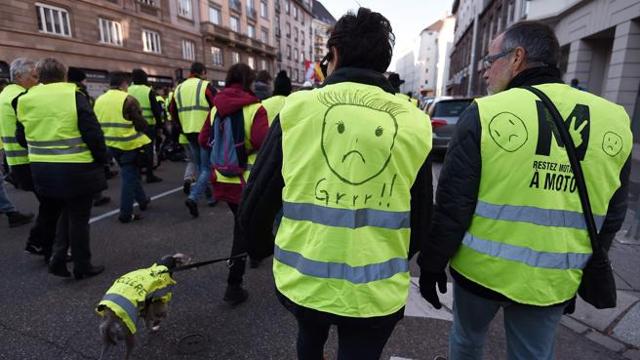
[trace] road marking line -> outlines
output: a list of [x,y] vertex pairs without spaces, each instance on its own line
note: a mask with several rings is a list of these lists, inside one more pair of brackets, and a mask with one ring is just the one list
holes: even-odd
[[440,310],[437,310],[424,300],[420,294],[419,287],[419,278],[413,276],[411,279],[409,295],[404,315],[408,317],[413,317],[437,319],[451,321],[453,320],[453,316],[451,312],[453,299],[452,294],[452,283],[447,283],[447,293],[443,294],[437,293],[443,306]]
[[[94,217],[89,220],[89,224],[91,224],[104,219],[110,217],[119,213],[120,212],[119,208],[114,210],[110,211],[101,215]],[[151,200],[155,200],[182,190],[184,188],[181,186],[176,188],[162,193],[151,197]],[[134,207],[136,207],[139,205],[135,202]]]

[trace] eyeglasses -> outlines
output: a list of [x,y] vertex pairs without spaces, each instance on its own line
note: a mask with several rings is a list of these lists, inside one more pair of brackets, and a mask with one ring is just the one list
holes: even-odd
[[333,57],[333,55],[331,51],[329,51],[319,63],[320,69],[322,73],[325,78],[327,77],[328,65],[329,62],[332,61]]
[[490,68],[495,61],[503,57],[508,55],[516,49],[512,48],[501,52],[496,54],[490,55],[485,56],[482,61],[483,61],[483,65],[484,69],[486,69]]

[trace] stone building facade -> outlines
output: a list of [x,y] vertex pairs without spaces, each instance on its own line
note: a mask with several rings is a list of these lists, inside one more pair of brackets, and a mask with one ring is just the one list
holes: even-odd
[[277,69],[286,71],[294,86],[301,86],[304,81],[304,61],[312,58],[313,49],[312,8],[312,0],[275,0],[275,20],[274,24],[276,40],[276,46],[279,50],[277,57]]

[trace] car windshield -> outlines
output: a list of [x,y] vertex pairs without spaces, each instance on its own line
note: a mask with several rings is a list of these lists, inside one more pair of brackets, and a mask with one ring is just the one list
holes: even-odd
[[452,100],[442,101],[436,104],[434,110],[433,117],[458,117],[470,104],[472,100],[468,99],[461,100]]

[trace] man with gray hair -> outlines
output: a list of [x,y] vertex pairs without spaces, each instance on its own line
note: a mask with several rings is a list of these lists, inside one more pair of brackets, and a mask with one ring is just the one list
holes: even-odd
[[[490,96],[477,99],[461,116],[440,175],[431,233],[418,260],[421,269],[420,288],[422,296],[436,308],[441,308],[435,286],[443,293],[447,291],[446,265],[450,260],[450,272],[453,279],[454,319],[449,341],[449,359],[481,359],[487,329],[498,310],[503,307],[507,344],[507,359],[553,359],[556,328],[564,311],[572,312],[585,269],[596,256],[605,255],[624,220],[632,143],[629,117],[623,108],[606,100],[563,84],[557,65],[559,57],[558,41],[551,27],[538,22],[522,22],[513,25],[493,40],[484,61],[484,76]],[[592,237],[601,245],[592,252],[591,235],[596,232],[595,227],[600,232]],[[572,171],[573,165],[580,163],[583,171]],[[590,207],[596,221],[589,220]]]
[[[37,77],[34,70],[34,62],[25,58],[17,58],[11,63],[10,70],[10,76],[12,83],[6,86],[0,93],[0,135],[1,143],[4,144],[4,150],[9,167],[17,186],[23,190],[32,191],[33,189],[30,179],[29,162],[27,150],[19,145],[15,138],[15,114],[11,106],[13,99],[37,83]],[[11,202],[7,199],[2,179],[0,176],[0,211],[4,213],[8,216],[10,228],[24,224],[29,223],[33,217],[32,213],[28,216],[17,211]],[[39,245],[39,239],[34,237],[30,236],[30,240]],[[28,241],[27,248],[31,249]]]
[[16,138],[19,143],[28,150],[35,190],[43,202],[60,212],[55,241],[49,265],[49,272],[57,276],[71,277],[66,265],[67,250],[70,245],[73,256],[74,268],[73,272],[76,279],[97,275],[103,271],[105,267],[92,265],[89,241],[89,224],[93,194],[106,189],[106,182],[103,165],[108,157],[103,133],[93,111],[86,98],[78,92],[75,84],[66,83],[66,67],[55,59],[47,58],[37,62],[36,69],[41,83],[15,99],[12,104],[17,113]]

